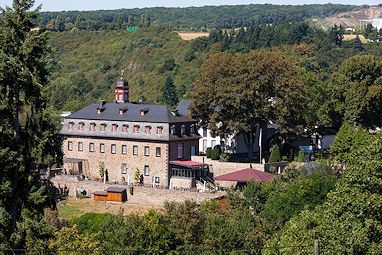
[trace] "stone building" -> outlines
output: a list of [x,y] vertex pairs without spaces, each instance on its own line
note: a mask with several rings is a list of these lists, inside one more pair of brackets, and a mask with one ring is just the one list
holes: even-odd
[[101,179],[100,170],[102,165],[106,171],[109,181],[124,182],[133,182],[138,172],[142,175],[144,184],[149,185],[156,185],[166,187],[170,186],[170,180],[174,173],[171,169],[171,161],[187,161],[198,152],[198,142],[200,137],[197,131],[196,121],[186,116],[182,116],[176,111],[171,111],[165,106],[151,103],[137,102],[129,102],[128,89],[128,82],[122,77],[115,83],[115,102],[109,103],[103,101],[89,105],[65,117],[61,133],[64,137],[63,149],[64,155],[64,165],[65,171],[85,176],[90,179]]

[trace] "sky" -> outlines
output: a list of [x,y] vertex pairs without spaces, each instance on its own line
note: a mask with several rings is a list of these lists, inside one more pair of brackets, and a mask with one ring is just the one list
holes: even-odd
[[[250,4],[261,4],[265,3],[276,4],[320,4],[331,3],[359,5],[367,4],[368,5],[376,5],[382,3],[382,0],[187,0],[189,1],[181,0],[107,0],[109,1],[101,0],[35,0],[36,4],[42,4],[42,11],[52,11],[85,10],[115,9],[126,8],[160,7],[183,7],[194,6],[217,5],[227,5]],[[11,5],[12,0],[0,0],[0,6]]]

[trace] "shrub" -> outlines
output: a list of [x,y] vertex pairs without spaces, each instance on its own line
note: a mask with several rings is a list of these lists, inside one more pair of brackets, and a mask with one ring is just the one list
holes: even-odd
[[77,226],[78,231],[82,234],[86,234],[97,233],[106,220],[113,216],[112,215],[108,213],[85,213],[77,219],[73,221]]
[[221,149],[220,145],[216,145],[212,151],[212,152],[211,156],[212,160],[218,160],[220,159]]
[[230,159],[230,155],[226,153],[221,153],[220,158],[220,160],[218,161],[224,162],[228,162]]
[[207,158],[211,158],[212,154],[212,148],[210,147],[209,146],[206,150],[206,154]]
[[300,162],[305,162],[305,155],[304,151],[300,150],[298,153],[298,156],[297,161]]
[[281,160],[280,150],[278,145],[276,143],[272,148],[271,153],[269,158],[268,163],[280,162]]

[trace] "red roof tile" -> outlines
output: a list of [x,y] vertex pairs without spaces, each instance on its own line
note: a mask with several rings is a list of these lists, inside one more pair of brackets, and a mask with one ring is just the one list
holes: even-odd
[[215,177],[214,176],[214,180],[222,181],[226,181],[247,182],[252,181],[257,182],[262,182],[269,181],[275,178],[277,176],[271,173],[265,172],[253,169],[248,168],[250,169],[245,169],[234,172],[219,176]]

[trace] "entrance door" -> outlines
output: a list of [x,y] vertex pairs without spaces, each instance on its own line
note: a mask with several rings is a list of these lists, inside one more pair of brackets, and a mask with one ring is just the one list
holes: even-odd
[[78,174],[81,175],[83,174],[83,164],[84,163],[80,162],[78,164]]

